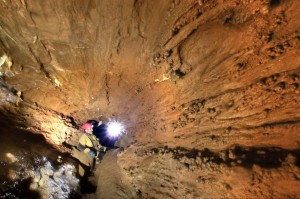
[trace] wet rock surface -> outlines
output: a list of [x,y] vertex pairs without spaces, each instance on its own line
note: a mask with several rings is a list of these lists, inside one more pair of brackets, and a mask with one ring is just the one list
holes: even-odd
[[76,161],[71,159],[70,156],[61,153],[45,142],[42,138],[25,131],[17,131],[12,128],[5,128],[1,127],[1,134],[0,136],[2,143],[0,147],[1,152],[0,165],[0,198],[8,198],[12,199],[27,198],[41,198],[45,199],[54,198],[80,198],[81,194],[80,177],[76,174],[78,173]]
[[71,151],[64,146],[75,146],[80,133],[79,125],[90,119],[99,119],[103,116],[123,123],[126,130],[125,152],[109,153],[98,168],[99,179],[97,191],[88,197],[106,196],[106,198],[282,198],[299,198],[299,155],[300,139],[299,132],[300,66],[300,2],[293,0],[188,0],[145,1],[135,0],[121,1],[117,0],[61,1],[12,1],[2,0],[0,4],[0,123],[43,135],[46,140],[61,151]]

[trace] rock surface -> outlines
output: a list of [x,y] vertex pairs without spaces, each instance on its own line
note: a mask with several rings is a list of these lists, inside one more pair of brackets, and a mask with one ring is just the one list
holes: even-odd
[[[113,198],[277,198],[300,198],[300,150],[300,109],[299,105],[300,95],[300,2],[295,0],[190,0],[186,1],[174,0],[125,0],[84,1],[74,0],[16,1],[2,0],[0,4],[0,45],[1,49],[0,110],[1,124],[8,124],[44,135],[48,142],[62,149],[63,142],[74,145],[79,135],[78,126],[89,119],[99,119],[102,115],[123,122],[132,145],[117,156],[108,155],[102,166],[111,163],[117,171],[117,177],[109,179],[106,186],[111,187]],[[99,183],[98,190],[102,190],[103,184]]]

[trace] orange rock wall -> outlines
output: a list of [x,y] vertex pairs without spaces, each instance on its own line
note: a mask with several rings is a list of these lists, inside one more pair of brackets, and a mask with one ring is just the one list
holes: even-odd
[[[7,54],[13,62],[12,66],[5,65],[1,66],[1,121],[13,121],[18,125],[43,134],[49,142],[59,145],[65,141],[73,144],[78,137],[78,126],[89,118],[98,119],[102,116],[123,122],[128,136],[134,144],[118,156],[119,174],[125,184],[111,180],[109,186],[123,186],[127,189],[121,194],[117,190],[115,194],[121,197],[153,198],[273,198],[300,197],[299,186],[299,142],[300,56],[300,3],[295,0],[191,0],[185,1],[173,0],[83,1],[76,0],[34,1],[12,1],[2,0],[0,4],[0,39],[1,55]],[[23,94],[18,97],[18,90]]]

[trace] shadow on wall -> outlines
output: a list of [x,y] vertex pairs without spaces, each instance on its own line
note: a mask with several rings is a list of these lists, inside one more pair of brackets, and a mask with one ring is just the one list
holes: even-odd
[[[263,168],[270,169],[277,168],[281,167],[284,162],[288,161],[298,167],[300,167],[300,149],[292,150],[284,149],[277,147],[247,147],[238,145],[234,145],[228,149],[216,152],[208,149],[201,150],[193,149],[190,150],[182,147],[170,148],[166,147],[162,148],[155,148],[151,150],[155,153],[172,153],[174,159],[180,160],[185,157],[185,158],[194,159],[200,158],[204,162],[212,162],[216,164],[224,164],[229,167],[238,165],[248,169],[251,169],[254,164],[258,165]],[[187,167],[190,166],[186,163],[185,163]]]
[[1,120],[0,123],[0,131],[1,129],[0,138],[2,144],[0,144],[1,149],[0,153],[11,152],[21,149],[25,151],[25,150],[29,153],[34,153],[42,156],[46,156],[50,159],[52,160],[56,160],[58,155],[62,155],[58,151],[49,144],[48,144],[43,136],[38,134],[34,134],[34,133],[16,128],[16,124],[14,122],[10,121],[5,121]]

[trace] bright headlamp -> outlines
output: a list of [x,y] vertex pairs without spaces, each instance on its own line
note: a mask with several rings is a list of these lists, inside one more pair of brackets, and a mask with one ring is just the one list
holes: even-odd
[[124,132],[124,128],[122,124],[116,121],[111,121],[113,122],[109,122],[107,125],[107,130],[108,136],[112,137],[116,137],[120,135]]

